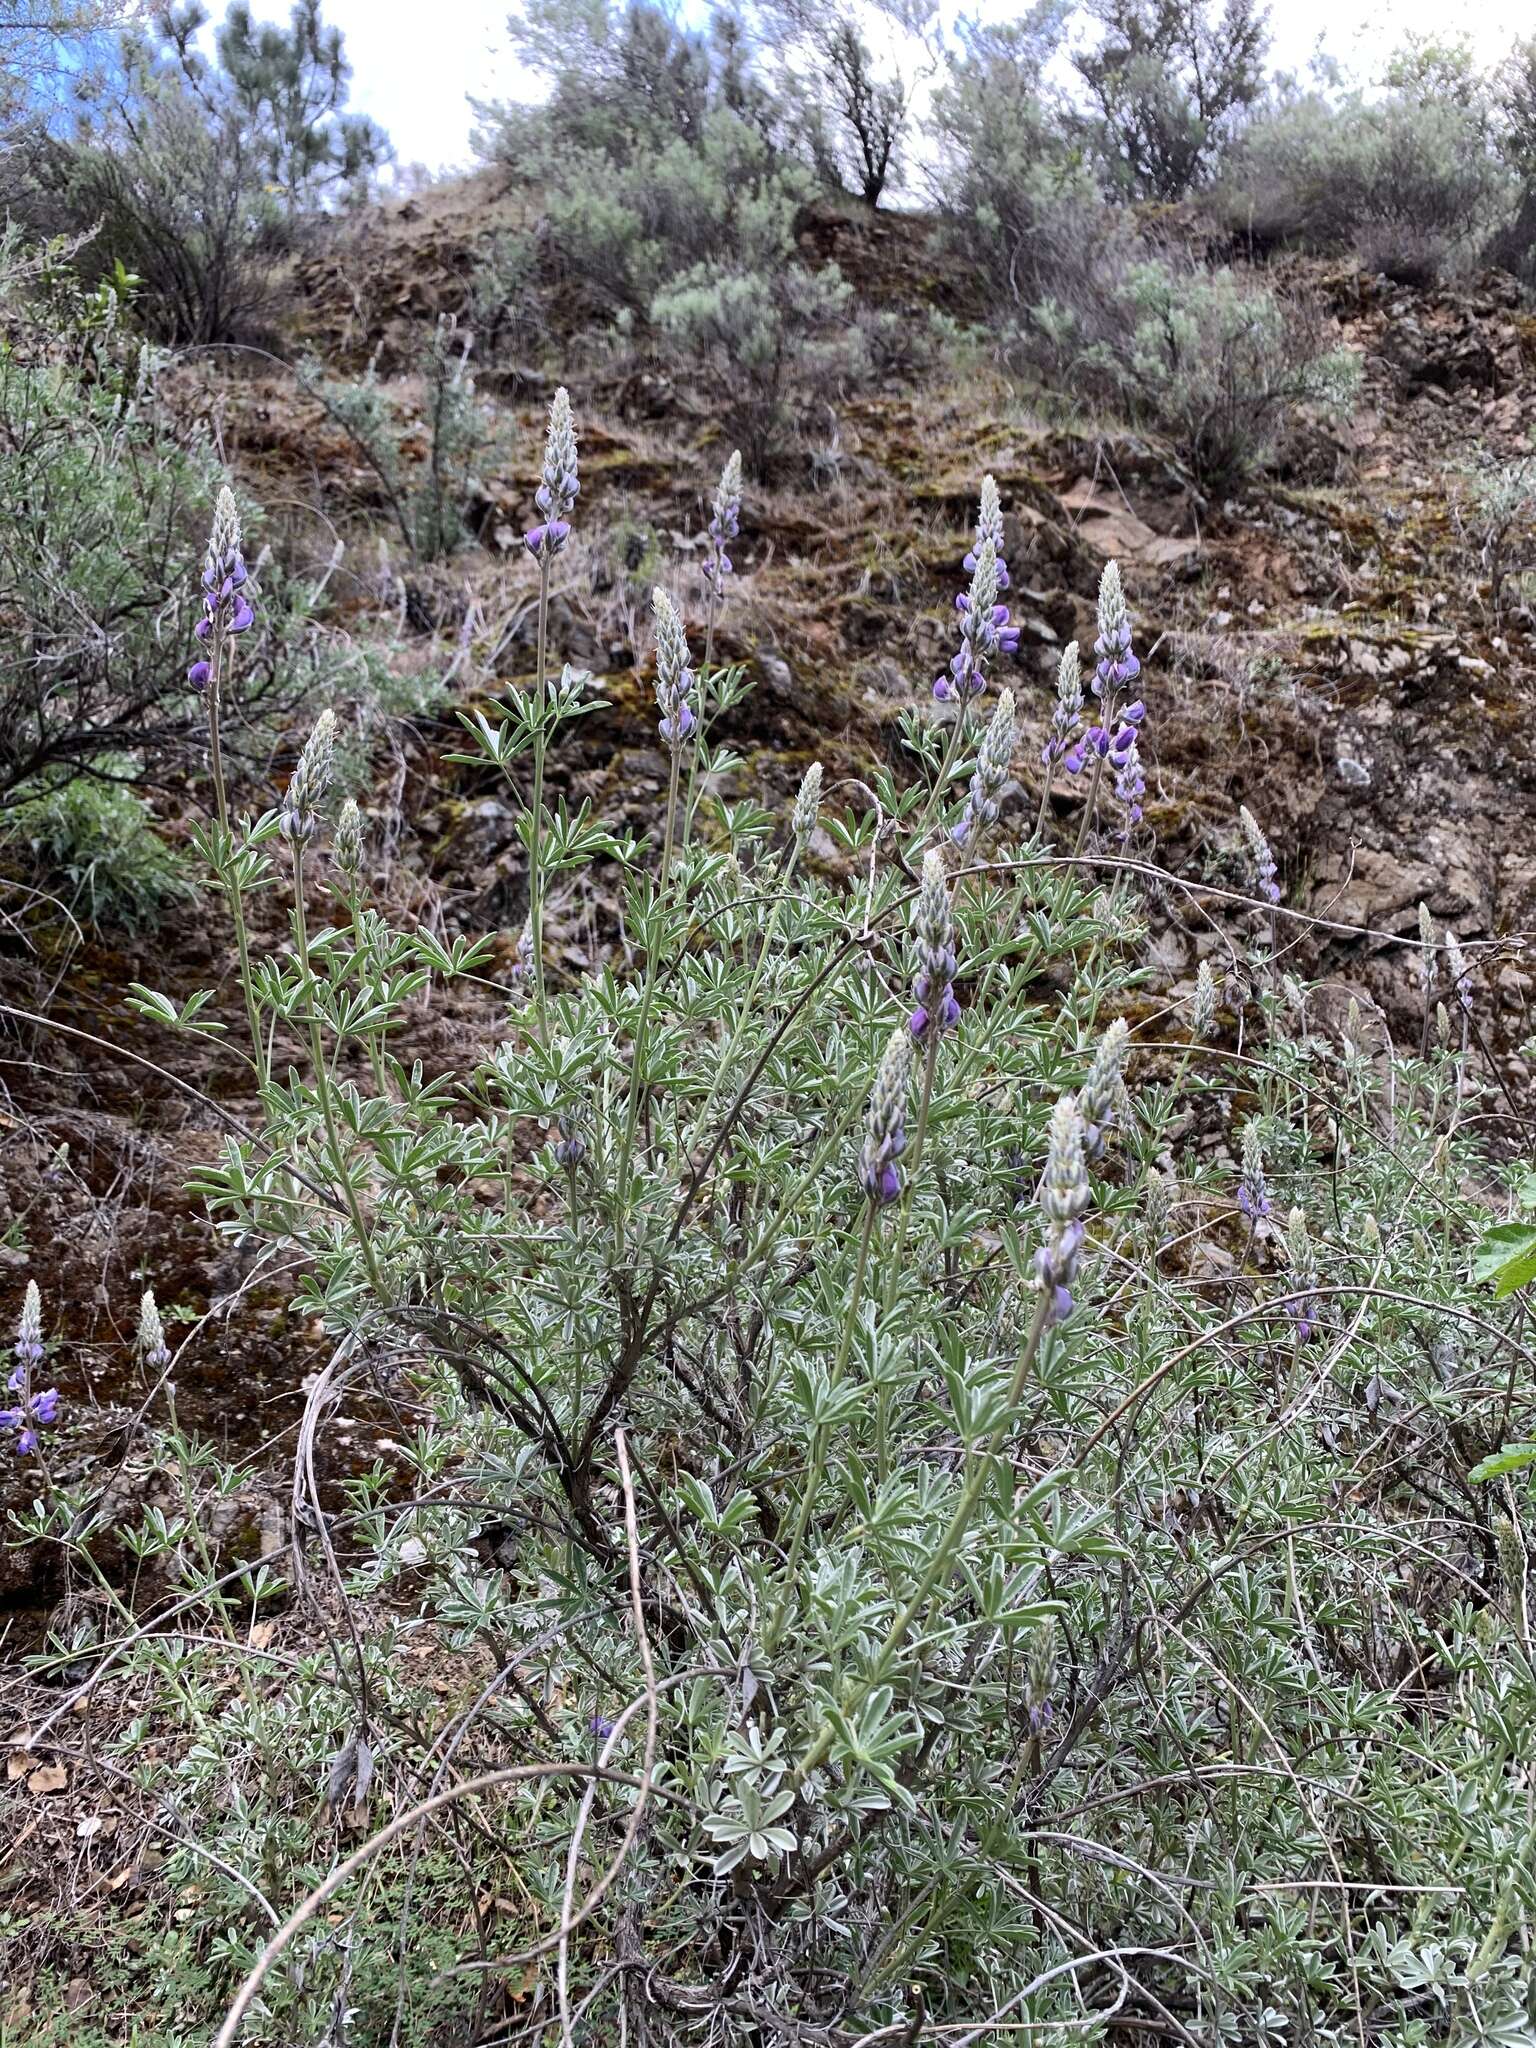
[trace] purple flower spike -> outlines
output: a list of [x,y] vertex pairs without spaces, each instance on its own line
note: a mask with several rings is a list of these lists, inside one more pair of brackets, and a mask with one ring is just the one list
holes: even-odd
[[983,481],[975,542],[964,558],[964,567],[971,575],[970,591],[958,594],[954,604],[960,619],[960,648],[950,662],[948,674],[936,678],[932,693],[939,702],[965,701],[986,689],[988,664],[1001,654],[1016,654],[1020,630],[1011,623],[1008,606],[996,602],[1000,592],[1008,588],[1007,564],[1002,560],[1003,526],[996,484],[989,475]]
[[1264,832],[1246,806],[1239,806],[1239,823],[1253,869],[1257,892],[1272,904],[1279,904],[1281,892],[1275,880],[1277,870],[1276,863]]
[[13,1390],[23,1384],[30,1369],[42,1361],[44,1354],[41,1315],[41,1297],[36,1281],[29,1280],[25,1292],[14,1351],[19,1364],[11,1377],[10,1384]]
[[694,729],[695,719],[689,700],[694,681],[685,630],[675,606],[664,590],[654,589],[652,603],[656,634],[656,696],[661,715],[658,730],[663,740],[676,749]]
[[1118,837],[1123,841],[1128,838],[1131,830],[1143,820],[1142,800],[1147,790],[1134,729],[1126,728],[1122,737],[1128,736],[1128,745],[1114,756],[1116,768],[1115,793],[1124,813],[1125,823]]
[[703,568],[704,579],[716,596],[723,596],[726,581],[733,572],[733,564],[726,550],[727,543],[736,539],[739,533],[742,473],[740,451],[734,451],[722,471],[716,492],[707,534],[707,553]]
[[560,386],[551,401],[541,478],[534,494],[534,503],[541,519],[524,534],[524,544],[530,554],[541,562],[558,554],[571,536],[570,516],[579,492],[576,436],[568,391]]
[[865,1132],[859,1160],[859,1179],[869,1199],[879,1207],[897,1200],[902,1190],[901,1174],[895,1163],[906,1149],[905,1119],[912,1064],[912,1040],[907,1029],[899,1026],[889,1039],[878,1070],[866,1113]]
[[[1089,763],[1106,761],[1130,792],[1121,796],[1128,814],[1134,809],[1139,820],[1140,768],[1135,752],[1139,733],[1146,716],[1146,704],[1138,698],[1125,705],[1118,704],[1119,693],[1141,673],[1141,666],[1131,647],[1132,630],[1117,563],[1110,561],[1105,567],[1100,584],[1092,691],[1101,704],[1101,719],[1068,751],[1064,741],[1059,754],[1070,774],[1079,774]],[[1056,744],[1054,726],[1052,742],[1048,744],[1048,755]]]
[[1241,1175],[1236,1204],[1241,1214],[1254,1225],[1271,1216],[1271,1206],[1266,1177],[1261,1134],[1258,1124],[1250,1119],[1244,1126],[1241,1148]]
[[214,679],[218,652],[227,637],[247,632],[254,622],[254,611],[243,590],[249,579],[241,550],[242,541],[238,509],[231,492],[224,486],[218,494],[210,537],[201,576],[204,612],[193,628],[197,641],[210,648],[212,658],[199,658],[187,669],[187,681],[196,692],[205,692]]
[[913,927],[917,953],[917,970],[912,988],[917,1002],[907,1025],[914,1039],[923,1039],[932,1025],[942,1032],[954,1029],[962,1015],[953,990],[953,979],[957,969],[947,880],[942,857],[935,851],[925,856]]
[[31,1376],[44,1357],[40,1294],[35,1281],[28,1281],[14,1349],[18,1363],[9,1376],[8,1388],[21,1397],[15,1406],[0,1409],[0,1432],[16,1432],[15,1453],[19,1456],[32,1455],[39,1447],[38,1428],[53,1424],[58,1416],[59,1391],[52,1387],[33,1393]]

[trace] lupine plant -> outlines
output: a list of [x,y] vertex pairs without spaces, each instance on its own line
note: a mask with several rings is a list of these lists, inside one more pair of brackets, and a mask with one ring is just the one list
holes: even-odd
[[[523,801],[533,1004],[505,986],[502,1030],[466,1071],[432,1076],[411,1055],[412,1006],[431,980],[480,974],[487,948],[394,924],[366,898],[356,809],[329,818],[323,720],[273,817],[215,844],[232,913],[247,857],[290,891],[291,942],[244,973],[264,1115],[199,1181],[225,1227],[283,1251],[329,1348],[299,1429],[291,1538],[228,1567],[197,1533],[232,1478],[172,1428],[170,1497],[133,1538],[171,1577],[147,1623],[108,1585],[104,1638],[53,1643],[42,1666],[135,1678],[175,1705],[181,1745],[123,1734],[109,1760],[164,1810],[169,1879],[207,1901],[210,2040],[825,2043],[967,2039],[1515,2043],[1531,2039],[1531,1497],[1474,1466],[1530,1426],[1532,1358],[1516,1321],[1470,1291],[1465,1246],[1499,1184],[1475,1152],[1464,1099],[1485,1085],[1464,1046],[1354,1061],[1281,991],[1201,968],[1177,989],[1154,987],[1140,868],[1093,819],[1100,771],[1141,723],[1119,575],[1101,592],[1097,728],[1059,840],[1015,759],[1018,707],[1001,696],[969,763],[960,719],[914,707],[902,766],[874,771],[860,811],[813,765],[788,807],[723,796],[717,757],[689,836],[674,817],[698,733],[688,617],[658,592],[656,688],[670,795],[652,837],[637,844],[548,799],[563,732],[596,707],[580,674],[545,667],[547,600],[576,495],[573,428],[559,394],[530,545],[541,607],[538,676],[494,712],[466,714],[467,761],[509,778]],[[403,1407],[391,1459],[337,1499],[316,1489],[314,1448],[337,1404],[371,1386]],[[620,891],[623,947],[588,975],[545,958],[537,905],[554,880]],[[1000,646],[996,492],[986,495],[962,637],[963,700]],[[25,1531],[90,1560],[87,1502],[62,1486],[40,1498]],[[1082,697],[1070,660],[1055,703],[1027,707],[1052,770]],[[250,1618],[275,1598],[314,1649],[257,1651]],[[145,1367],[168,1369],[154,1302],[139,1321]],[[213,603],[238,600],[221,511]],[[417,1656],[447,1664],[447,1699],[416,1677]],[[207,1029],[213,992],[166,1021]],[[1263,887],[1235,908],[1284,918]]]

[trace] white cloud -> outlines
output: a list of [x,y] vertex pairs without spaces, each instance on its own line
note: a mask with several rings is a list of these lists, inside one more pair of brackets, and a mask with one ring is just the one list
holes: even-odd
[[422,162],[435,171],[470,163],[470,133],[475,121],[468,101],[537,96],[537,87],[507,51],[505,0],[354,0],[325,0],[324,19],[341,30],[354,75],[350,108],[370,116],[391,135],[402,164]]

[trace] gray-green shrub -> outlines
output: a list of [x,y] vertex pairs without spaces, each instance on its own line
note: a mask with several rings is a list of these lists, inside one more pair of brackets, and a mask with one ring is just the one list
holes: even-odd
[[1081,150],[1069,139],[1063,109],[1044,83],[1045,71],[1060,47],[1060,12],[1044,0],[1029,20],[996,27],[968,26],[934,97],[934,127],[941,154],[934,196],[943,211],[951,238],[976,265],[988,291],[1016,306],[1031,304],[1066,275],[1084,276],[1103,244],[1105,215],[1099,186]]
[[1348,411],[1358,384],[1359,359],[1341,346],[1319,310],[1302,296],[1272,291],[1261,278],[1203,266],[1170,252],[1160,253],[1128,237],[1101,247],[1098,259],[1056,278],[1057,293],[1034,304],[1017,332],[1016,356],[1044,376],[1053,389],[1069,391],[1164,436],[1175,467],[1187,481],[1211,494],[1239,484],[1274,461],[1303,406],[1327,416]]
[[1352,253],[1369,269],[1406,281],[1426,281],[1471,261],[1510,205],[1509,180],[1493,151],[1482,111],[1450,101],[1395,94],[1374,102],[1353,94],[1338,102],[1309,94],[1256,117],[1230,154],[1215,202],[1229,229],[1267,247],[1293,245],[1322,253]]
[[302,386],[349,435],[367,463],[407,551],[418,560],[432,562],[449,556],[469,538],[466,517],[477,466],[485,455],[491,439],[488,417],[477,396],[470,361],[473,336],[449,315],[440,315],[422,338],[413,367],[421,388],[420,409],[427,447],[418,461],[406,453],[406,425],[398,404],[384,388],[373,362],[359,379],[336,376],[316,360],[306,360],[298,370]]
[[152,806],[131,787],[138,774],[135,762],[119,759],[92,763],[92,774],[48,787],[46,792],[0,811],[0,869],[18,876],[33,902],[33,923],[38,913],[51,924],[60,908],[69,919],[107,933],[136,937],[155,930],[171,910],[197,894],[188,862],[154,832]]

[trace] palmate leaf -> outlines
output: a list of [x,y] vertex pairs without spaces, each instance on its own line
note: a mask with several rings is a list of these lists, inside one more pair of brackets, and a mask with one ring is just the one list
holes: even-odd
[[1529,1284],[1536,1276],[1536,1223],[1508,1223],[1494,1228],[1483,1237],[1474,1256],[1473,1277],[1477,1282],[1492,1282],[1496,1297],[1503,1298]]
[[1505,1445],[1502,1449],[1479,1462],[1468,1475],[1471,1482],[1485,1482],[1536,1466],[1536,1443],[1523,1442]]

